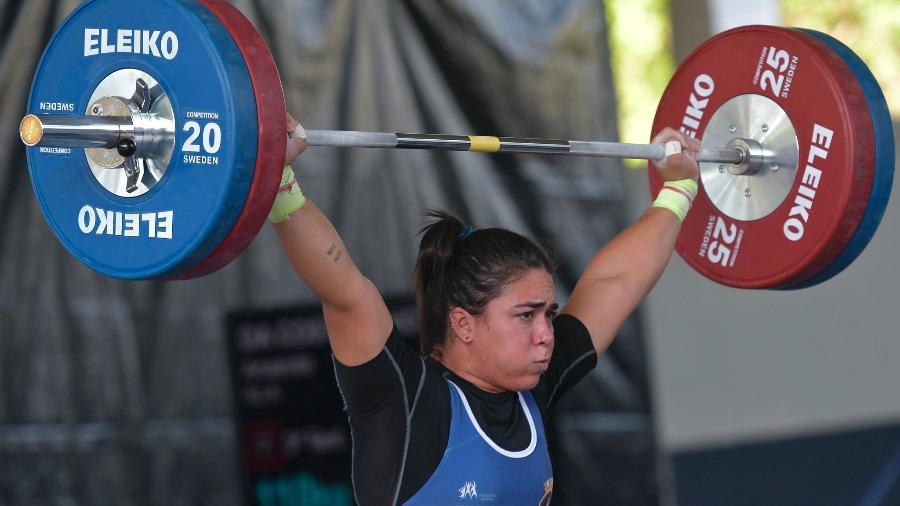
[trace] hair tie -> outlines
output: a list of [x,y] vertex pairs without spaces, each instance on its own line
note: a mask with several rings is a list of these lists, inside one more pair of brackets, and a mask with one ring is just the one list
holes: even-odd
[[464,240],[471,236],[474,231],[472,227],[471,226],[467,226],[466,228],[461,230],[458,234],[458,237],[462,240]]

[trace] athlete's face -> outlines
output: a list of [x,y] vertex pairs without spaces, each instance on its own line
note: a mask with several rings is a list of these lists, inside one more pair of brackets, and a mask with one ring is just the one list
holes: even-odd
[[541,374],[547,369],[554,345],[554,336],[552,320],[557,310],[553,278],[543,269],[531,269],[504,289],[499,296],[489,302],[484,312],[474,317],[473,342],[478,375],[487,385],[489,390],[500,391],[526,391],[535,387]]

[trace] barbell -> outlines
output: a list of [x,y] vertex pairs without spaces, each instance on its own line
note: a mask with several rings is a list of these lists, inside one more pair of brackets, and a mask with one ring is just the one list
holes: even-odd
[[[286,140],[284,96],[275,63],[262,37],[239,11],[224,0],[148,0],[144,2],[89,0],[74,10],[51,39],[38,66],[21,130],[33,186],[45,217],[59,240],[76,258],[99,273],[121,279],[188,279],[215,272],[238,256],[261,229],[278,189]],[[715,282],[742,288],[794,289],[815,285],[835,276],[857,258],[875,233],[887,204],[893,179],[894,149],[891,118],[878,83],[861,59],[842,43],[825,34],[809,30],[750,25],[722,32],[697,47],[676,70],[660,101],[652,130],[670,126],[702,141],[700,190],[675,248],[692,268]],[[609,157],[659,160],[665,156],[662,145],[507,137],[307,130],[309,146],[435,149]],[[148,1],[167,16],[145,23]],[[663,183],[655,170],[649,170],[649,185],[654,195]]]

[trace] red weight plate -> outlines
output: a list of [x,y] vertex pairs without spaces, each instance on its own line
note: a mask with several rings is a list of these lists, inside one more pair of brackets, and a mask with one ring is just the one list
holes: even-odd
[[[654,133],[669,125],[701,139],[712,115],[727,101],[743,95],[762,95],[776,102],[793,125],[799,149],[798,167],[788,194],[769,214],[753,220],[733,219],[718,209],[702,185],[693,207],[685,221],[675,249],[690,266],[714,282],[741,288],[774,288],[792,286],[816,275],[833,262],[850,243],[868,204],[874,172],[874,136],[871,116],[863,90],[844,61],[824,44],[793,29],[764,26],[747,26],[724,32],[703,43],[679,67],[665,91],[653,125]],[[649,177],[652,196],[660,190],[663,182],[651,163]]]
[[240,216],[231,231],[213,253],[191,269],[178,275],[176,279],[188,279],[209,274],[227,265],[244,250],[258,233],[264,223],[273,204],[281,178],[287,137],[285,107],[285,101],[281,81],[273,58],[264,40],[243,14],[224,0],[199,0],[210,12],[218,18],[231,34],[240,50],[249,72],[253,86],[258,114],[258,148],[253,181]]

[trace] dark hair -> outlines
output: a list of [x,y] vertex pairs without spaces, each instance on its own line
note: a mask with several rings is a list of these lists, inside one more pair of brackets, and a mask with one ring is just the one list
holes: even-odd
[[494,228],[473,230],[454,214],[445,210],[428,210],[425,215],[437,220],[424,225],[415,270],[415,287],[418,310],[421,350],[426,356],[432,353],[436,344],[443,344],[447,335],[449,321],[448,314],[450,308],[458,306],[473,314],[480,314],[491,299],[499,295],[503,288],[514,282],[528,270],[538,268],[552,274],[555,269],[553,260],[545,249],[526,237],[506,229]]

